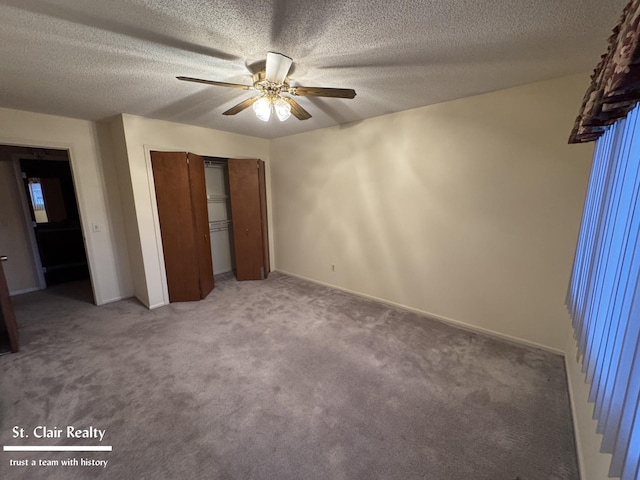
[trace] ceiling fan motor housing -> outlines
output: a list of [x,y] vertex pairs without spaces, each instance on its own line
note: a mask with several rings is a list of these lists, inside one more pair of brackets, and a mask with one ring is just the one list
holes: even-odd
[[279,96],[280,93],[288,93],[289,89],[289,82],[288,77],[284,79],[282,83],[278,83],[272,82],[266,79],[265,71],[254,73],[253,78],[253,85],[254,89],[263,92],[266,96],[273,97]]

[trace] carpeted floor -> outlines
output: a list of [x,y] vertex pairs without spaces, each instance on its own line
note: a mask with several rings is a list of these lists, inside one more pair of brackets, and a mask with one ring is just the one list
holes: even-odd
[[[150,312],[133,299],[95,308],[81,291],[70,298],[64,286],[13,298],[22,341],[21,353],[0,357],[0,445],[113,445],[113,452],[53,453],[0,452],[0,479],[86,479],[371,480],[480,479],[533,480],[578,479],[577,466],[563,361],[561,357],[460,330],[424,317],[274,272],[263,282],[238,282],[231,277],[216,280],[216,288],[203,302],[177,303]],[[103,439],[34,438],[36,426],[67,428],[106,430]],[[107,466],[10,466],[11,460],[65,460],[70,458],[108,461]],[[24,429],[29,438],[12,438],[14,425]]]

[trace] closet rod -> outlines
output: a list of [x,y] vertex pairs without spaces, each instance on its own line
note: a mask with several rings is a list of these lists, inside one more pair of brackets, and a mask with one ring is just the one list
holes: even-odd
[[218,161],[213,161],[205,160],[203,165],[207,168],[224,168],[228,165],[224,162]]
[[208,202],[224,202],[230,197],[227,195],[207,195],[207,198]]

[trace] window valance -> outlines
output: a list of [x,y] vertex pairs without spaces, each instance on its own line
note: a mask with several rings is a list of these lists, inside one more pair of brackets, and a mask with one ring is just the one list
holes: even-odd
[[625,7],[622,17],[610,36],[608,50],[601,58],[600,62],[591,77],[591,83],[586,93],[579,113],[569,139],[569,143],[581,143],[595,141],[606,131],[607,127],[628,114],[640,99],[640,0],[631,0]]

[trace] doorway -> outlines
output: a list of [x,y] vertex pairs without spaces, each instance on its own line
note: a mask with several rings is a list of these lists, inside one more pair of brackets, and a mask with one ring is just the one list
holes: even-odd
[[0,255],[5,255],[9,258],[3,265],[12,296],[52,287],[51,293],[94,304],[94,295],[89,272],[84,238],[82,232],[74,179],[68,150],[41,147],[32,147],[0,145],[0,210],[2,214],[0,233]]
[[26,196],[45,282],[47,287],[72,281],[88,279],[89,273],[75,190],[69,160],[67,159],[60,160],[20,158],[19,162]]

